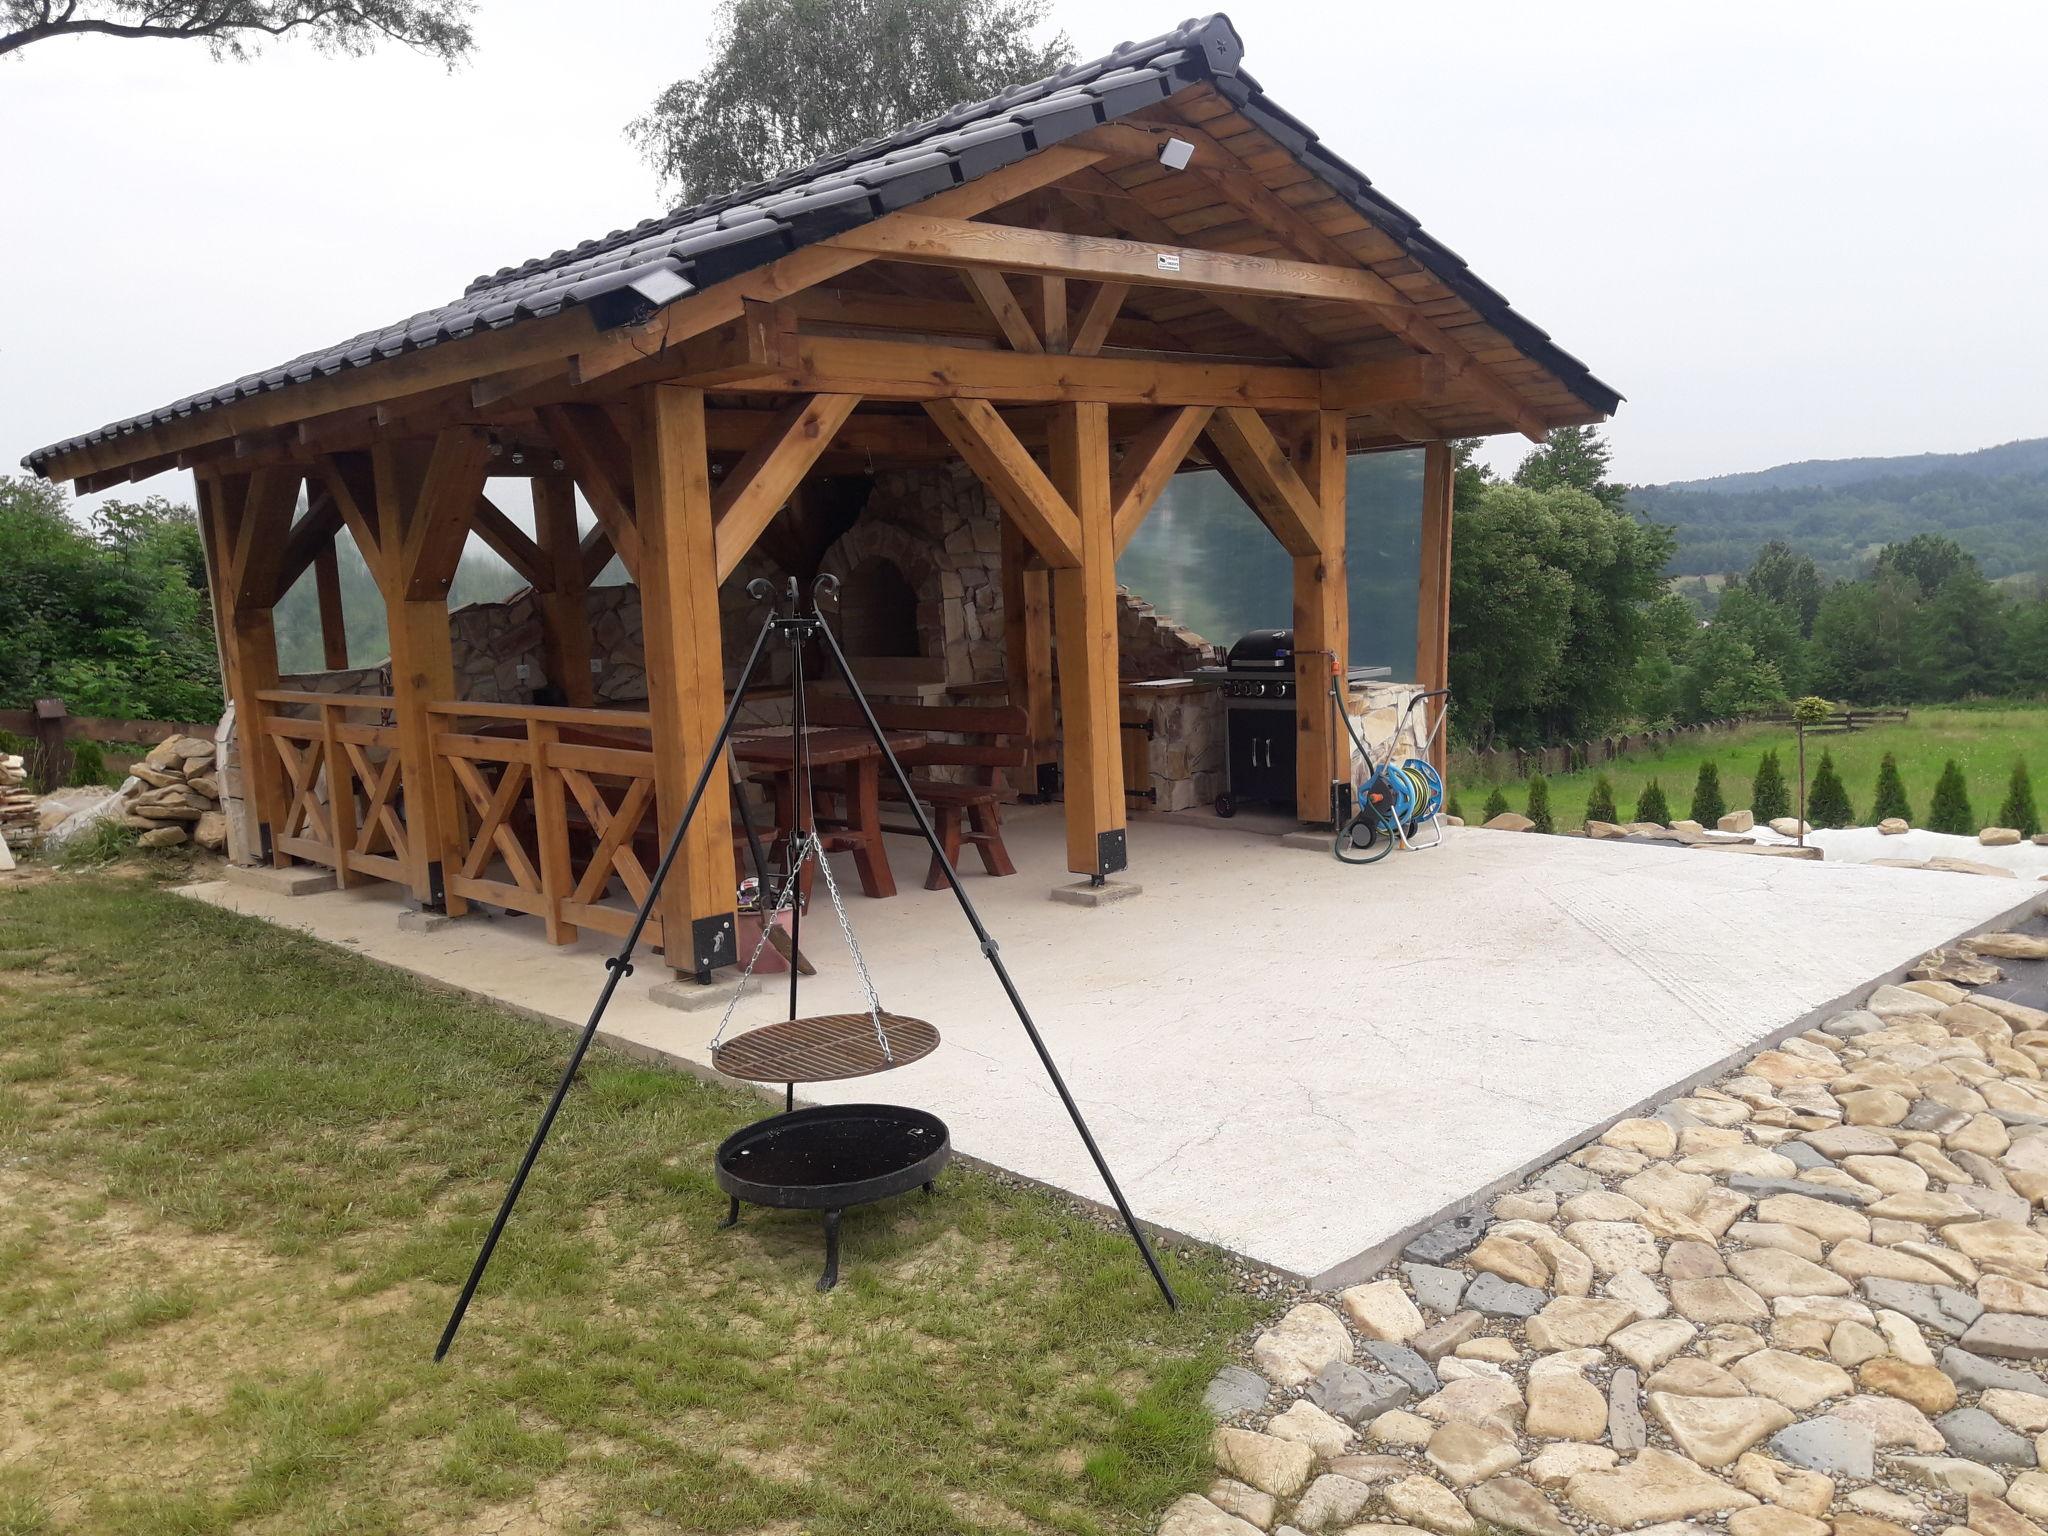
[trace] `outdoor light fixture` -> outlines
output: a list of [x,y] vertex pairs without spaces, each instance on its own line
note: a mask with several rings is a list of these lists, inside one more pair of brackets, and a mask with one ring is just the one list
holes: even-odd
[[1177,137],[1169,137],[1160,149],[1158,157],[1161,164],[1171,170],[1184,170],[1191,162],[1195,146],[1190,142]]
[[594,324],[600,331],[643,322],[664,307],[691,292],[693,286],[679,274],[671,260],[665,259],[603,280],[607,285],[598,291],[578,295],[590,310]]

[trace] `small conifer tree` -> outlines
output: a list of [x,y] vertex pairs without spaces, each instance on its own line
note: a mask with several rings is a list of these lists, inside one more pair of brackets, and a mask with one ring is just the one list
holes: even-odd
[[1549,787],[1544,776],[1539,773],[1531,776],[1529,782],[1526,814],[1532,822],[1531,830],[1540,833],[1551,833],[1555,830],[1549,799]]
[[1790,797],[1777,754],[1773,749],[1761,755],[1753,785],[1750,808],[1756,822],[1765,823],[1788,816],[1790,812]]
[[1615,803],[1613,786],[1607,775],[1603,774],[1597,777],[1590,793],[1586,813],[1586,820],[1616,823],[1619,819]]
[[1691,819],[1711,829],[1728,811],[1720,785],[1717,765],[1712,759],[1702,763],[1697,778],[1690,809]]
[[1807,821],[1810,826],[1818,828],[1842,828],[1851,825],[1855,817],[1846,787],[1832,761],[1831,753],[1824,750],[1813,779],[1808,799]]
[[1872,811],[1873,824],[1893,818],[1911,823],[1912,811],[1894,754],[1887,752],[1881,759]]
[[1510,807],[1503,789],[1498,785],[1494,785],[1484,805],[1481,819],[1483,824],[1508,811]]
[[1446,815],[1462,821],[1463,815],[1457,794],[1453,792],[1448,795],[1444,809]]
[[1949,759],[1945,763],[1931,802],[1928,823],[1929,830],[1957,835],[1972,835],[1978,830],[1969,799],[1967,785],[1955,759]]
[[1645,786],[1638,799],[1633,820],[1637,822],[1664,825],[1669,823],[1671,815],[1667,799],[1658,780],[1653,777]]
[[2006,797],[1999,814],[1998,825],[2016,829],[2025,837],[2031,838],[2041,831],[2039,815],[2036,808],[2028,772],[2024,759],[2015,761]]

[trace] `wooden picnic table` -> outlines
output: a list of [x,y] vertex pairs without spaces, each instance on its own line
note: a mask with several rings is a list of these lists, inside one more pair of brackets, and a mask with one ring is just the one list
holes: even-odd
[[[806,727],[804,745],[814,778],[804,804],[799,805],[795,784],[797,768],[791,732],[784,726],[734,733],[730,745],[735,759],[770,780],[777,803],[776,826],[807,832],[819,828],[825,851],[852,851],[863,891],[872,898],[896,895],[896,886],[883,848],[879,790],[882,753],[866,729],[834,727]],[[927,744],[928,738],[921,732],[885,731],[888,746],[899,758]],[[844,801],[836,810],[828,802],[834,796]]]

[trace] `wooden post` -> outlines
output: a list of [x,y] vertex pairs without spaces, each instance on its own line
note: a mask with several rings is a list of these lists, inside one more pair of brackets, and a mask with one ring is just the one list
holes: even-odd
[[337,548],[330,539],[315,554],[313,562],[325,668],[330,671],[345,670],[350,663],[340,583]]
[[[715,537],[702,390],[659,384],[641,388],[632,445],[634,521],[637,525],[647,682],[653,739],[658,817],[664,842],[678,823],[723,715],[724,688]],[[713,774],[664,892],[660,911],[665,955],[671,968],[705,977],[717,967],[736,963],[735,876],[727,773],[721,769]]]
[[1041,560],[1034,563],[1032,546],[1014,520],[1004,515],[1001,530],[1001,571],[1006,677],[1010,704],[1025,710],[1029,723],[1029,764],[1036,772],[1039,794],[1048,796],[1052,790],[1050,769],[1057,757],[1052,661],[1051,575]]
[[1297,815],[1303,823],[1333,824],[1339,783],[1348,781],[1345,749],[1348,743],[1335,718],[1329,694],[1333,663],[1341,691],[1348,668],[1348,583],[1346,563],[1346,420],[1343,411],[1319,411],[1301,445],[1302,476],[1320,513],[1316,533],[1320,554],[1292,558],[1297,734]]
[[590,708],[595,702],[594,679],[591,668],[591,634],[586,605],[587,589],[578,533],[573,481],[566,473],[536,476],[532,483],[537,542],[552,575],[553,587],[540,596],[547,673],[566,705]]
[[[256,858],[283,865],[288,858],[273,845],[282,828],[287,803],[280,761],[265,729],[266,708],[257,695],[278,686],[278,657],[271,605],[255,601],[245,590],[237,551],[251,547],[243,541],[245,525],[264,514],[260,499],[252,494],[257,476],[250,474],[196,476],[196,491],[202,518],[209,526],[218,631],[226,654],[225,676],[235,708],[243,796],[253,810],[257,829]],[[279,526],[272,536],[281,545],[286,530]],[[251,545],[260,530],[252,529]]]
[[[1418,590],[1416,680],[1425,691],[1448,686],[1449,641],[1455,469],[1449,444],[1440,440],[1425,444],[1420,564]],[[1439,733],[1431,758],[1440,775],[1446,770],[1447,731]]]
[[68,743],[68,711],[62,698],[37,698],[33,704],[34,750],[29,763],[33,788],[47,795],[65,785],[73,764],[73,755]]
[[1052,412],[1050,448],[1051,479],[1079,523],[1080,563],[1055,570],[1052,579],[1058,644],[1068,868],[1097,882],[1127,866],[1119,716],[1117,615],[1107,405],[1093,402],[1059,405]]

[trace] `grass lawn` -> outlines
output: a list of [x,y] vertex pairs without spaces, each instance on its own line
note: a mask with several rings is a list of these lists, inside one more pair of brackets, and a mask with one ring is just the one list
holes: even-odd
[[828,1297],[812,1289],[822,1251],[816,1218],[751,1211],[738,1231],[721,1233],[710,1151],[762,1103],[615,1055],[593,1052],[447,1364],[430,1362],[438,1329],[569,1045],[563,1033],[441,994],[309,940],[107,874],[0,886],[0,1536],[37,1532],[820,1532],[1136,1531],[1209,1474],[1201,1388],[1257,1314],[1222,1262],[1186,1251],[1166,1257],[1184,1309],[1167,1315],[1125,1236],[1045,1195],[952,1169],[934,1201],[913,1196],[847,1216],[843,1281]]
[[[1823,749],[1832,752],[1860,821],[1867,820],[1882,755],[1895,753],[1915,816],[1925,816],[1945,760],[1955,758],[1967,780],[1977,824],[1992,824],[2003,801],[2014,759],[2024,757],[2036,779],[2037,801],[2048,806],[2048,707],[1932,707],[1911,709],[1909,719],[1846,733],[1818,733],[1808,736],[1809,779]],[[1551,779],[1552,813],[1559,828],[1581,826],[1593,781],[1603,772],[1611,779],[1620,816],[1631,819],[1639,793],[1652,777],[1658,779],[1677,818],[1687,816],[1701,763],[1716,761],[1724,798],[1730,809],[1745,808],[1760,753],[1776,747],[1791,794],[1796,798],[1796,738],[1791,726],[1753,725],[1686,738],[1660,751],[1635,753],[1597,768]],[[1467,818],[1476,822],[1492,786],[1486,782],[1453,778],[1451,786]],[[1525,809],[1526,785],[1510,781],[1503,786],[1512,810]]]

